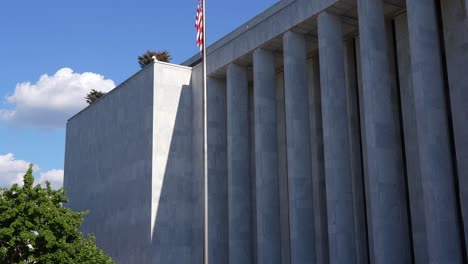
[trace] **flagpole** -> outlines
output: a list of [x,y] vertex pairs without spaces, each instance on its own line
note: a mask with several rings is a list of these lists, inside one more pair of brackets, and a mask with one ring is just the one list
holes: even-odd
[[207,113],[207,64],[206,60],[207,56],[206,49],[206,11],[205,4],[206,0],[202,0],[202,9],[203,45],[203,134],[204,138],[203,142],[204,176],[204,264],[209,264],[209,254],[208,221],[208,154],[207,131],[208,126]]

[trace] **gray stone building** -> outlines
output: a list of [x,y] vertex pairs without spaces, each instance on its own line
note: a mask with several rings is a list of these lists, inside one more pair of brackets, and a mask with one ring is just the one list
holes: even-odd
[[[468,4],[465,0],[282,0],[208,48],[208,115],[209,255],[210,263],[221,264],[398,263],[467,263],[468,205]],[[98,245],[118,263],[178,263],[201,264],[203,260],[203,129],[201,56],[195,55],[180,66],[156,62],[143,69],[100,100],[70,119],[67,126],[65,170],[65,185],[72,210],[91,210],[83,226],[83,232],[96,234]]]

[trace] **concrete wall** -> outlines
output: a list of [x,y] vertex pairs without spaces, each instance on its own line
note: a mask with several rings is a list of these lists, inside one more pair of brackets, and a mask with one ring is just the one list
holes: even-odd
[[119,86],[97,102],[69,120],[67,127],[66,160],[65,165],[65,187],[70,198],[69,207],[75,210],[91,210],[81,230],[86,233],[94,233],[97,238],[97,244],[118,263],[191,263],[192,257],[193,185],[192,168],[192,111],[191,68],[157,62],[147,67]]
[[83,233],[94,233],[97,245],[100,247],[118,263],[151,263],[150,247],[151,243],[152,156],[153,114],[153,88],[154,66],[151,65],[142,70],[101,99],[72,118],[67,124],[65,172],[64,187],[70,200],[67,206],[76,211],[90,210],[90,214],[85,219],[82,229]]
[[192,220],[193,216],[192,189],[193,182],[192,169],[192,91],[190,85],[192,71],[191,68],[164,63],[156,62],[154,66],[153,123],[152,145],[153,149],[152,156],[153,163],[152,172],[152,203],[151,226],[153,263],[191,263],[192,257]]

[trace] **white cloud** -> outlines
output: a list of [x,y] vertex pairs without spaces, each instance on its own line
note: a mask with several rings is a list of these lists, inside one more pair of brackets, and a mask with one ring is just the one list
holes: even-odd
[[14,106],[12,110],[0,109],[0,119],[8,121],[19,126],[47,128],[57,128],[65,126],[66,120],[85,107],[87,104],[84,98],[91,89],[107,92],[115,87],[114,81],[106,79],[102,75],[90,72],[76,73],[70,68],[62,68],[51,76],[45,74],[34,84],[27,82],[17,84],[14,93],[6,98],[6,102]]
[[46,181],[49,181],[51,185],[52,189],[58,189],[62,187],[63,185],[64,170],[57,170],[53,169],[55,170],[50,170],[44,173],[41,173],[40,176],[39,181],[38,179],[37,183],[40,184],[45,187],[46,185]]
[[[12,153],[8,153],[5,155],[0,155],[0,187],[8,188],[12,185],[16,183],[22,185],[23,181],[23,177],[29,167],[30,162],[22,160],[17,160]],[[50,170],[40,174],[39,180],[36,180],[35,183],[45,186],[45,181],[49,181],[51,183],[51,187],[55,189],[62,187],[63,183],[63,170]],[[39,166],[34,165],[33,169],[35,175],[40,170]]]
[[30,163],[26,161],[22,160],[15,160],[13,153],[9,153],[5,155],[0,155],[0,187],[8,187],[15,183],[21,183],[24,175],[28,168]]

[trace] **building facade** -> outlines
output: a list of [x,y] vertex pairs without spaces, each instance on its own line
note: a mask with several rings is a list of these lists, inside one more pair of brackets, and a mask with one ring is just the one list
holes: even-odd
[[[468,213],[468,0],[282,0],[209,47],[207,51],[208,75],[207,105],[209,263],[247,264],[372,263],[467,263]],[[204,214],[202,69],[200,54],[179,65],[156,62],[146,67],[94,104],[70,119],[67,126],[64,186],[70,199],[69,207],[76,210],[91,210],[83,226],[83,232],[96,234],[98,245],[118,263],[203,263]]]

